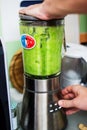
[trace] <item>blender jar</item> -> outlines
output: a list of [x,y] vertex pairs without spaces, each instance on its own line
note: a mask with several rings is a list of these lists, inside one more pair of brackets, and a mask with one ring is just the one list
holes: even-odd
[[43,77],[48,78],[48,77],[60,74],[61,70],[61,66],[62,52],[62,47],[64,40],[64,21],[63,19],[44,21],[31,16],[21,15],[20,16],[20,27],[21,41],[23,49],[23,57],[24,73],[29,76],[32,77],[41,78]]

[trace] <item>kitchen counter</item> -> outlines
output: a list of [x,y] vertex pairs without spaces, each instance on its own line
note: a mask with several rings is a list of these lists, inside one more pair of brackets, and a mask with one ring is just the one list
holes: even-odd
[[67,128],[64,130],[79,130],[78,125],[81,123],[87,125],[87,111],[82,111],[78,112],[75,114],[67,116],[68,122]]
[[[86,111],[82,111],[78,112],[75,114],[67,116],[68,122],[66,129],[63,130],[79,130],[78,126],[80,123],[84,123],[82,124],[87,125],[87,111],[85,112]],[[20,127],[18,130],[22,130]]]

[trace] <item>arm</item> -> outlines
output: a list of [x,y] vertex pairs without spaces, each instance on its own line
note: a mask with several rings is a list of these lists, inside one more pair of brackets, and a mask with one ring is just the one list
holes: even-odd
[[40,4],[38,4],[32,5],[21,10],[18,12],[20,13],[34,16],[35,17],[46,20],[58,18],[63,17],[69,14],[75,14],[73,13],[82,14],[86,14],[87,12],[87,0],[45,0]]

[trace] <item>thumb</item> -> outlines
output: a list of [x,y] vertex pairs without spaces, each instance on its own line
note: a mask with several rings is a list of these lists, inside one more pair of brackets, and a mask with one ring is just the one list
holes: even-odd
[[59,106],[66,108],[74,107],[73,100],[59,100],[58,102]]

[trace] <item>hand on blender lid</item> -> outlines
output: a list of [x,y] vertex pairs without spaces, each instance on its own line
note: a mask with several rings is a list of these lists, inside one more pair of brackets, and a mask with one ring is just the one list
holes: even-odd
[[32,5],[20,10],[19,13],[33,16],[43,20],[57,19],[62,18],[69,14],[86,14],[87,12],[87,0],[75,0],[77,1],[69,0],[53,0],[55,1],[51,0],[45,0],[41,3]]

